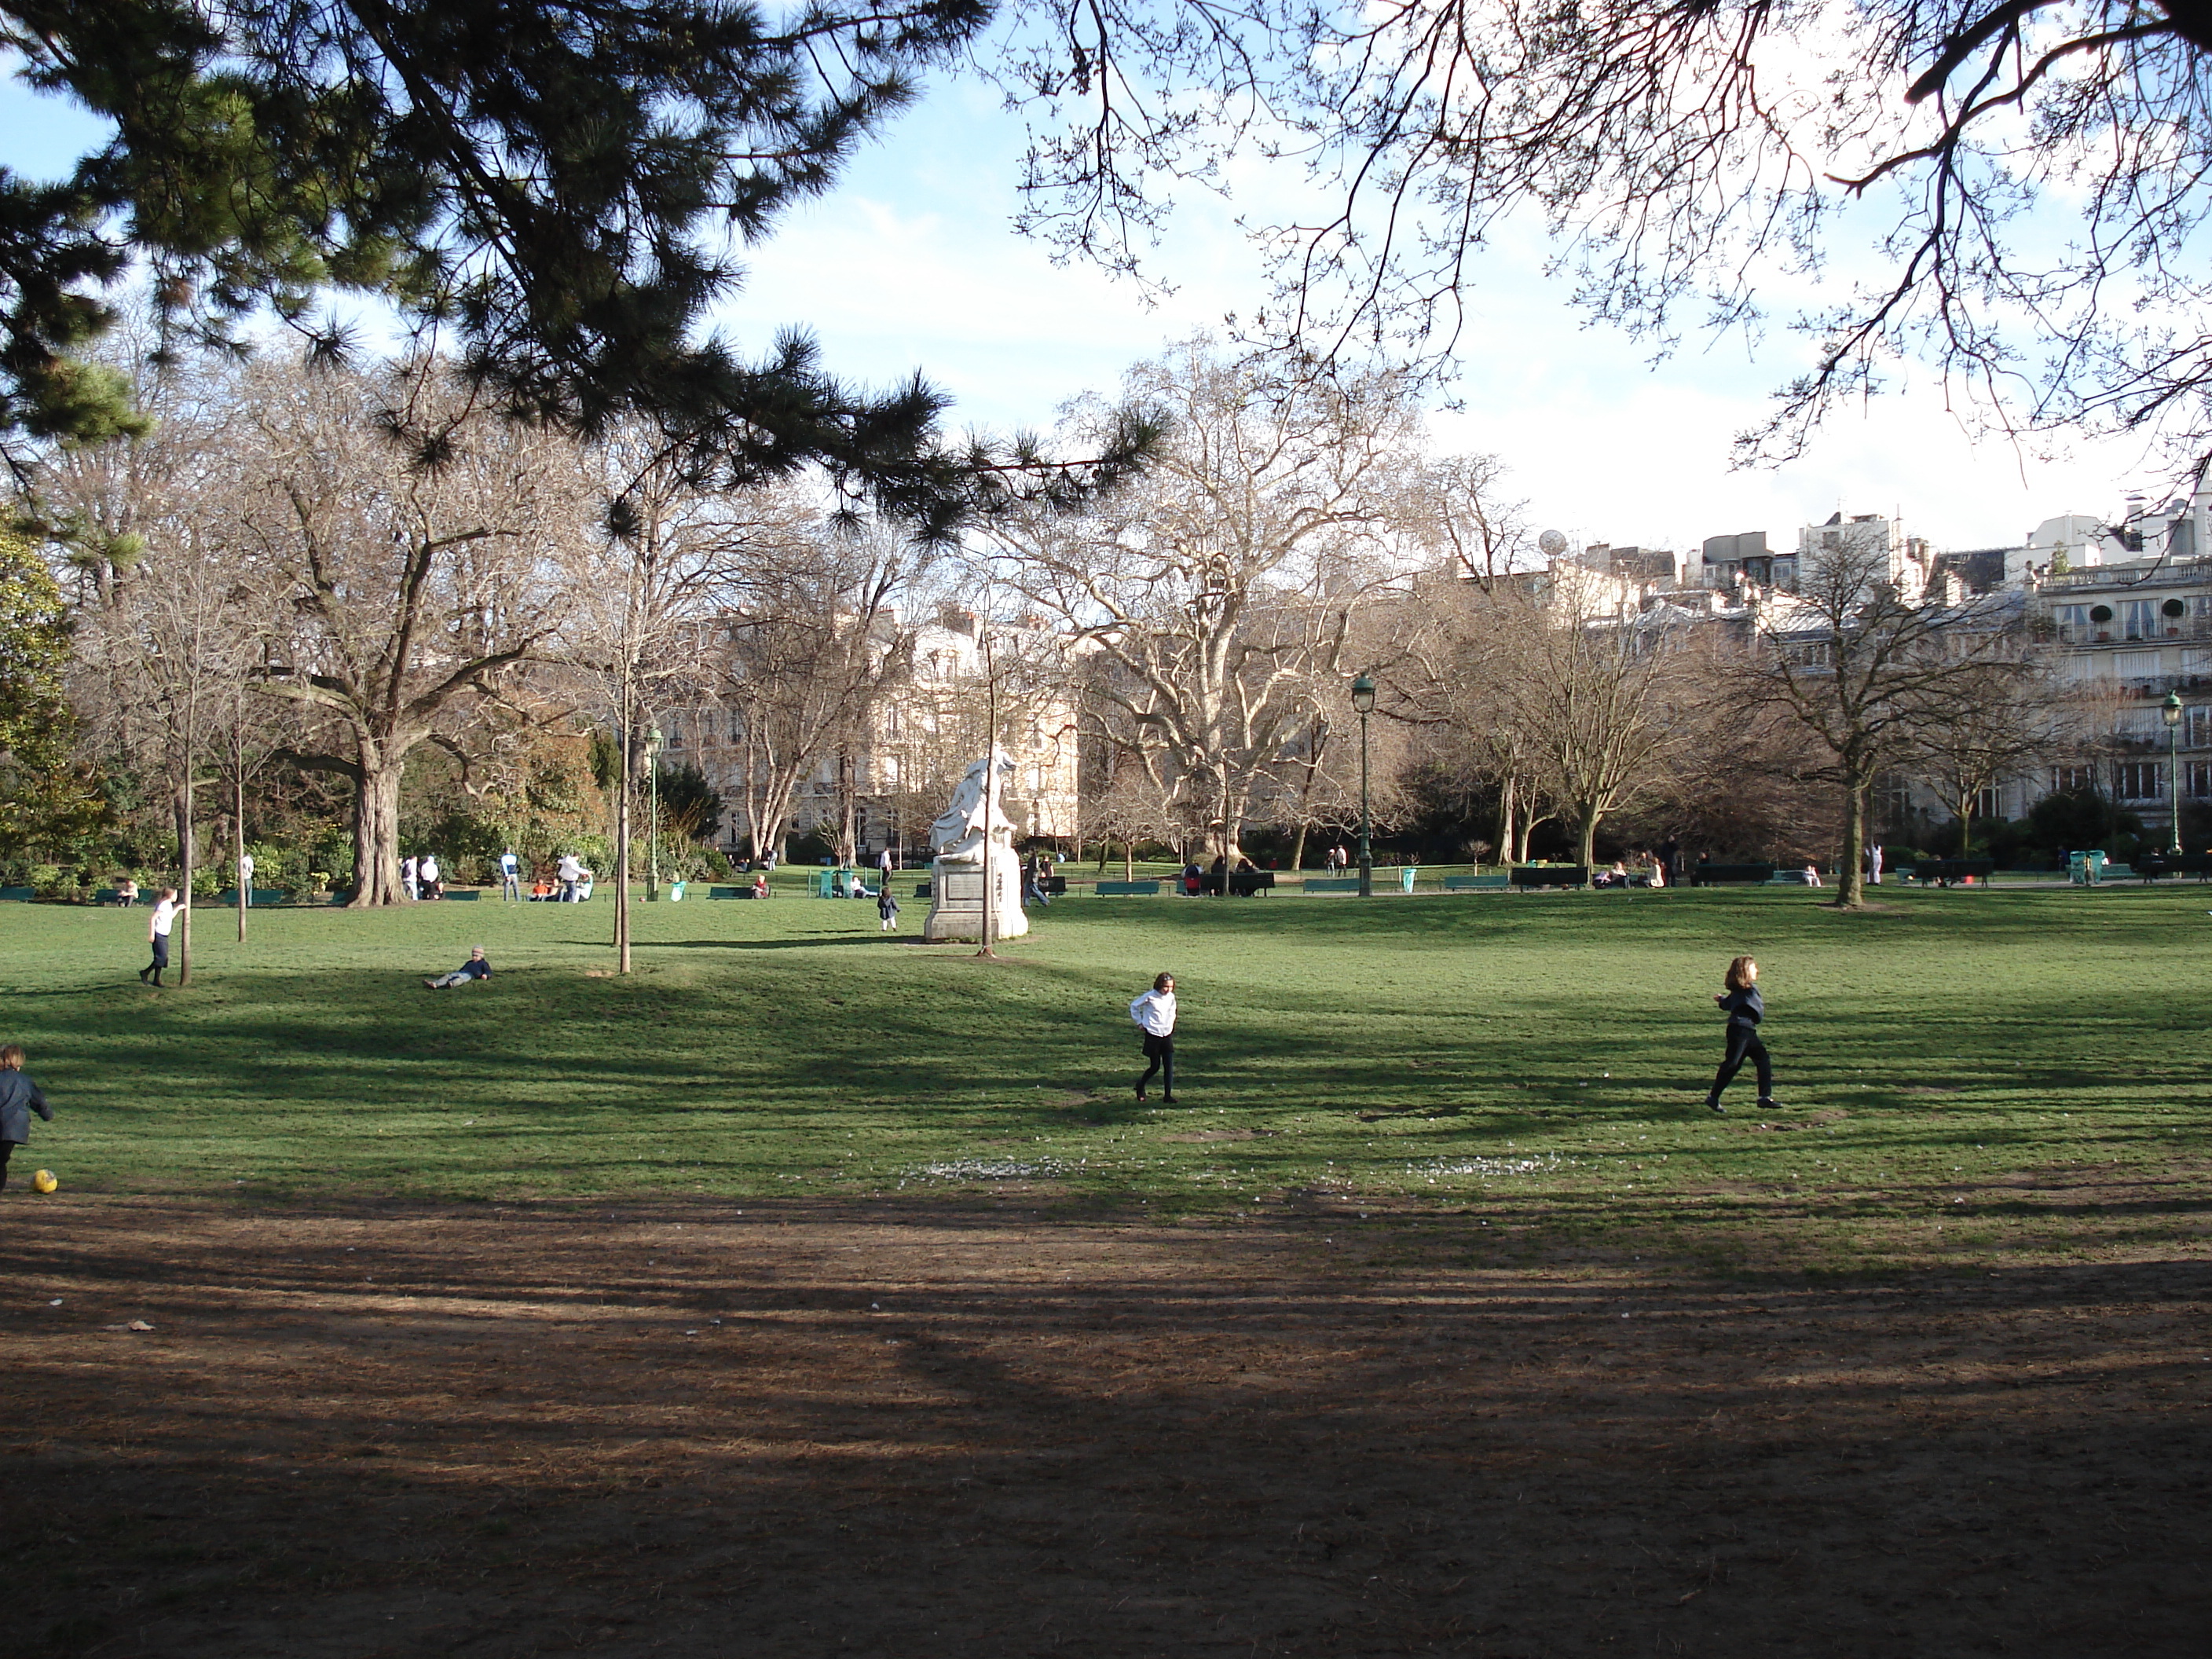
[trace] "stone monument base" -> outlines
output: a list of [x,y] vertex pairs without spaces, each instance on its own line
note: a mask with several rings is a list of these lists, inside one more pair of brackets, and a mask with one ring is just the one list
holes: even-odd
[[[984,872],[978,865],[969,862],[949,863],[942,860],[933,862],[932,906],[922,935],[925,943],[983,941]],[[1011,853],[994,853],[990,864],[998,885],[993,896],[991,929],[994,940],[1020,937],[1029,931],[1028,919],[1019,902],[1018,867]]]

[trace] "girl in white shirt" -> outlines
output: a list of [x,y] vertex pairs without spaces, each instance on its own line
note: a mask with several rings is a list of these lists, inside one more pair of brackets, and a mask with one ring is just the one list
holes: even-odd
[[1152,988],[1130,1003],[1130,1015],[1143,1033],[1143,1051],[1151,1064],[1135,1085],[1136,1097],[1140,1101],[1147,1098],[1147,1085],[1155,1074],[1162,1076],[1164,1104],[1175,1104],[1173,1035],[1177,1014],[1173,975],[1164,972],[1158,976]]
[[142,982],[149,982],[156,988],[162,988],[161,974],[168,967],[170,939],[174,921],[181,907],[178,904],[176,890],[166,887],[160,890],[149,922],[149,938],[152,962],[138,974]]

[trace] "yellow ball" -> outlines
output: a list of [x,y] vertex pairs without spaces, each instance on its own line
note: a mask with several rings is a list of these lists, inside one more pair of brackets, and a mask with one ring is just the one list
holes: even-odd
[[58,1178],[49,1170],[41,1169],[33,1175],[32,1183],[35,1190],[41,1194],[52,1194],[58,1188]]

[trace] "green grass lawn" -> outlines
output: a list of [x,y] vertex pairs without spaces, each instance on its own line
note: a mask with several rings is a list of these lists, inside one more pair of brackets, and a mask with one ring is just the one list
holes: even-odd
[[[430,904],[382,913],[257,912],[241,946],[228,912],[201,910],[193,984],[159,994],[139,987],[145,912],[0,905],[0,1038],[21,1041],[61,1115],[15,1165],[53,1167],[70,1191],[240,1194],[250,1200],[832,1195],[900,1201],[1019,1191],[1027,1202],[1170,1213],[1340,1197],[1402,1220],[1433,1206],[1463,1212],[1501,1253],[1538,1246],[1831,1269],[2199,1248],[2204,1240],[2208,892],[2171,890],[1884,892],[1879,913],[1838,915],[1803,890],[1357,899],[1066,900],[995,963],[914,942],[927,904],[907,901],[904,940],[881,936],[872,904],[801,899],[638,906],[637,973],[611,977],[611,905]],[[1731,953],[1759,957],[1784,1110],[1757,1114],[1747,1074],[1721,1118],[1700,1106],[1722,1035],[1710,999]],[[1125,1003],[1164,968],[1181,982],[1181,1106],[1138,1105],[1128,1087],[1141,1063]],[[420,985],[483,943],[498,972],[489,984],[433,994]]]

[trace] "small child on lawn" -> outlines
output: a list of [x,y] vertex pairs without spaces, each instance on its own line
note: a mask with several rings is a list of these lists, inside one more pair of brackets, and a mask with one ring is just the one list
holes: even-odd
[[1748,1057],[1755,1066],[1759,1108],[1772,1109],[1777,1103],[1772,1097],[1772,1074],[1769,1055],[1758,1032],[1763,1016],[1763,1000],[1756,985],[1759,969],[1754,959],[1747,956],[1733,959],[1726,973],[1723,991],[1713,999],[1727,1013],[1725,1056],[1711,1089],[1706,1103],[1712,1112],[1722,1113],[1721,1094]]
[[887,933],[896,931],[899,908],[890,890],[889,881],[886,877],[881,882],[878,891],[878,906],[882,931]]
[[0,1190],[6,1187],[9,1159],[16,1146],[28,1142],[30,1114],[34,1110],[42,1120],[51,1122],[54,1115],[41,1091],[23,1072],[27,1054],[21,1046],[11,1043],[0,1047]]

